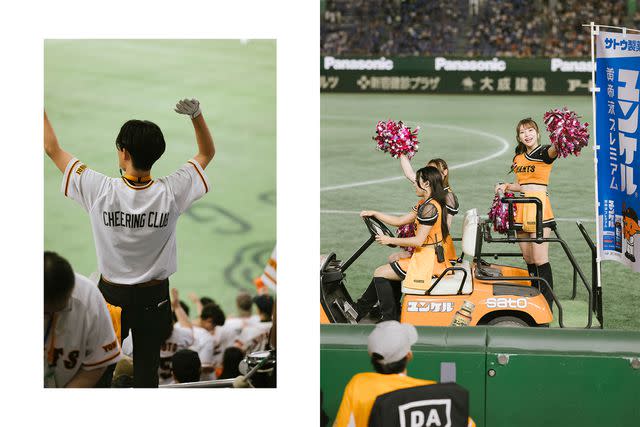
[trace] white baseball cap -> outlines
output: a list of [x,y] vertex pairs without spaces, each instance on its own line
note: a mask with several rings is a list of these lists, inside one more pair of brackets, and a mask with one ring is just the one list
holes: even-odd
[[384,358],[379,362],[387,364],[399,361],[405,357],[411,350],[411,346],[417,341],[418,335],[414,325],[401,323],[395,320],[379,322],[368,338],[368,352],[371,356],[374,352],[380,355]]

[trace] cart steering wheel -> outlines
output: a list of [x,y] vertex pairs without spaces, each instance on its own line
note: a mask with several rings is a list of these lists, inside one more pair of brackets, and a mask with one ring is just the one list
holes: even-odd
[[[372,236],[381,235],[385,235],[389,237],[395,237],[394,233],[382,222],[376,218],[372,216],[363,216],[363,220],[369,231]],[[386,245],[393,248],[398,246],[396,245]]]

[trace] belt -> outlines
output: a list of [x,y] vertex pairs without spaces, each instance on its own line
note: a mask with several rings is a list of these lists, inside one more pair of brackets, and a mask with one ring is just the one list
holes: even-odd
[[108,280],[103,276],[101,276],[101,280],[107,284],[116,287],[120,287],[133,288],[131,287],[143,288],[155,286],[165,283],[168,279],[154,279],[146,282],[135,284],[120,284],[112,282]]

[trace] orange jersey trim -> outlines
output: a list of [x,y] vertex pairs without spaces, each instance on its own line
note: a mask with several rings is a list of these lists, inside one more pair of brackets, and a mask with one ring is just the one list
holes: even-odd
[[91,367],[99,365],[115,358],[120,355],[120,351],[117,352],[117,353],[99,362],[91,364],[83,364],[83,366],[87,367]]
[[64,191],[65,198],[68,194],[68,188],[71,174],[76,165],[80,162],[80,160],[76,160],[73,164],[68,173],[66,182],[65,187],[65,193]]
[[123,177],[121,177],[124,183],[130,188],[136,190],[141,190],[149,188],[155,181],[151,181],[147,184],[143,186],[136,186],[132,185]]
[[262,273],[270,280],[274,283],[277,283],[276,279],[272,277],[266,272]]
[[189,163],[193,166],[200,177],[205,187],[205,193],[208,193],[209,190],[205,180],[203,176],[193,161],[188,161],[188,163]]
[[268,260],[268,264],[275,269],[277,269],[277,262],[273,259],[271,258]]

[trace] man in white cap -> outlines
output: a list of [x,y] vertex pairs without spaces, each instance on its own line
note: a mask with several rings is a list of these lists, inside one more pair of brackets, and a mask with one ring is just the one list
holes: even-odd
[[[414,357],[410,347],[417,342],[418,335],[415,326],[392,320],[378,323],[368,338],[368,351],[375,372],[367,372],[354,375],[346,386],[341,404],[334,423],[334,427],[368,427],[371,410],[378,396],[400,389],[436,384],[434,381],[420,379],[407,376],[407,364]],[[470,417],[468,427],[475,427],[474,421]]]
[[396,320],[379,322],[368,338],[368,351],[375,372],[368,372],[356,374],[347,384],[339,410],[333,427],[367,426],[371,410],[375,401],[378,396],[399,389],[434,384],[434,381],[418,379],[407,376],[407,364],[413,357],[411,347],[417,340],[418,335],[416,329],[413,325],[400,323]]

